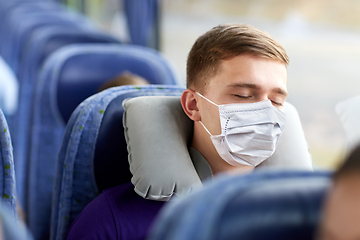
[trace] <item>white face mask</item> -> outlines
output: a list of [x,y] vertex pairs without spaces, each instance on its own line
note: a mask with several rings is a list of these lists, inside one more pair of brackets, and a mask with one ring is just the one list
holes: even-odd
[[274,153],[278,140],[282,133],[285,123],[285,114],[273,105],[270,100],[265,100],[260,102],[250,103],[241,103],[218,105],[198,93],[196,94],[218,107],[219,111],[221,127],[221,135],[212,135],[200,120],[200,122],[206,131],[210,134],[212,142],[214,146],[221,158],[231,165],[236,166],[241,166],[246,165],[255,167],[268,158]]

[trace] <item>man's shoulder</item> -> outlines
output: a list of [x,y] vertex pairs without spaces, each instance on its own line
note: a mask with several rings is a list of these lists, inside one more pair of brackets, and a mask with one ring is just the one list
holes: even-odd
[[109,206],[110,206],[114,216],[119,218],[118,221],[124,221],[125,217],[123,216],[131,216],[132,219],[136,217],[142,218],[143,214],[147,215],[148,214],[152,215],[157,213],[157,211],[161,208],[164,203],[163,201],[156,201],[145,199],[137,194],[134,190],[134,186],[130,183],[126,183],[115,187],[104,190],[102,194],[103,194],[107,201]]
[[127,239],[135,236],[139,239],[145,238],[149,227],[158,212],[162,206],[164,202],[148,200],[143,198],[135,193],[133,185],[131,183],[127,183],[114,187],[105,190],[87,206],[73,223],[69,231],[68,239]]

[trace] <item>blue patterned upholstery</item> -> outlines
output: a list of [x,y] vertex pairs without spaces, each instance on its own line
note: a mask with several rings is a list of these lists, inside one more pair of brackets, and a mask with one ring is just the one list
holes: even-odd
[[[34,230],[44,225],[38,222],[34,219],[43,219],[48,225],[50,216],[50,200],[47,207],[43,203],[47,200],[51,199],[51,193],[53,188],[51,178],[45,181],[41,176],[37,163],[42,161],[37,156],[41,156],[47,159],[46,164],[55,166],[56,155],[56,151],[50,153],[46,151],[46,147],[31,142],[30,138],[38,136],[31,130],[34,98],[34,93],[37,82],[37,74],[43,61],[53,52],[62,46],[74,43],[120,43],[116,39],[106,34],[95,32],[81,32],[77,30],[58,28],[44,28],[29,40],[29,50],[23,60],[22,72],[24,73],[20,79],[20,93],[19,106],[15,124],[17,129],[16,148],[15,156],[18,162],[16,166],[16,170],[18,174],[19,192],[23,197],[24,207],[27,214],[27,221],[36,238],[39,234]],[[35,207],[37,205],[43,209],[47,209],[47,217],[43,216],[41,211]],[[54,176],[55,168],[49,167],[50,175]],[[57,139],[43,140],[50,144]],[[37,183],[37,178],[43,184],[47,187]],[[47,192],[48,197],[45,197],[42,193]],[[30,170],[26,173],[25,168]],[[49,155],[54,157],[49,159]],[[38,192],[33,190],[38,188]],[[86,97],[93,93],[92,91]],[[40,202],[36,199],[42,199]],[[56,129],[53,133],[56,134]],[[49,153],[47,155],[42,153]],[[27,192],[24,193],[25,188]]]
[[[33,215],[40,217],[41,213],[35,210],[31,195],[36,194],[33,190],[36,185],[32,182],[34,171],[30,170],[36,166],[31,163],[30,141],[31,135],[32,113],[33,109],[34,93],[38,79],[38,74],[42,64],[47,57],[56,50],[65,45],[76,43],[119,43],[118,40],[106,34],[92,31],[90,32],[84,32],[77,29],[66,27],[50,27],[40,29],[28,40],[28,50],[22,60],[21,73],[19,77],[20,84],[19,105],[15,125],[17,129],[15,142],[15,157],[17,160],[16,168],[19,187],[18,187],[22,202],[24,202],[24,207],[28,217],[28,222],[31,230],[34,231],[31,225],[40,226],[32,217]],[[29,176],[26,176],[26,169],[30,168]],[[56,152],[51,152],[56,159]],[[24,193],[25,189],[29,189],[27,193]],[[38,235],[34,232],[35,238]],[[25,184],[30,184],[27,188]],[[48,197],[51,198],[51,192]],[[51,184],[50,179],[48,184]]]
[[150,235],[150,240],[164,240],[168,239],[175,240],[179,239],[196,240],[225,239],[230,240],[236,239],[259,240],[294,240],[313,239],[318,221],[324,196],[330,184],[330,174],[326,172],[286,172],[276,171],[264,172],[260,171],[252,174],[233,176],[223,176],[212,183],[208,183],[205,187],[182,199],[178,198],[166,205],[155,223]]
[[15,175],[13,153],[13,149],[11,139],[10,132],[8,128],[7,122],[1,110],[0,111],[0,162],[1,160],[0,169],[0,194],[3,205],[9,209],[9,211],[14,218],[17,218],[16,205],[16,196]]
[[27,229],[25,225],[18,219],[16,207],[16,195],[15,174],[14,167],[13,150],[10,133],[6,120],[1,110],[0,111],[0,179],[0,194],[1,198],[0,203],[0,223],[2,231],[3,236],[0,236],[0,239],[13,240],[32,240],[33,238],[29,231]]
[[[51,239],[64,239],[68,228],[72,222],[89,202],[95,198],[100,192],[97,181],[102,175],[96,175],[96,168],[111,169],[115,169],[115,171],[105,173],[106,175],[113,174],[118,177],[114,182],[114,178],[110,179],[106,182],[102,181],[102,187],[105,188],[129,182],[131,178],[127,157],[126,146],[122,124],[122,119],[123,109],[121,104],[124,99],[140,96],[180,96],[184,89],[183,87],[159,85],[150,85],[140,87],[127,86],[112,88],[101,92],[86,100],[75,110],[70,119],[67,126],[63,143],[59,156],[57,172],[57,179],[53,202],[52,228]],[[108,151],[112,153],[103,154]]]
[[[0,53],[13,69],[16,74],[18,62],[14,61],[19,59],[20,47],[23,46],[32,31],[37,28],[45,25],[54,24],[54,19],[56,23],[61,22],[75,22],[75,18],[73,14],[66,13],[63,8],[62,10],[58,4],[48,2],[41,5],[30,2],[30,3],[14,5],[3,17],[3,20],[0,25],[0,34],[3,35],[0,43]],[[79,22],[83,22],[78,15],[74,15],[79,19]],[[25,18],[28,21],[24,21]],[[11,48],[7,47],[11,45]]]
[[101,84],[126,70],[139,75],[156,84],[164,83],[173,85],[179,81],[173,70],[158,52],[147,48],[132,46],[121,46],[117,44],[80,44],[65,47],[53,54],[46,62],[40,75],[35,97],[31,136],[31,155],[29,165],[29,208],[29,219],[34,216],[29,224],[34,224],[34,228],[47,221],[50,210],[51,197],[55,175],[57,155],[59,151],[65,125],[71,113],[82,100],[96,93]]
[[[28,125],[29,119],[28,117],[31,111],[31,107],[33,91],[33,86],[39,69],[44,58],[52,51],[57,48],[62,46],[61,44],[55,45],[50,42],[41,42],[42,49],[39,49],[39,45],[34,45],[34,41],[39,39],[38,34],[42,27],[42,33],[46,32],[45,25],[53,27],[59,25],[67,26],[67,29],[78,29],[73,31],[77,33],[82,29],[89,29],[88,24],[84,23],[76,23],[77,19],[83,19],[74,14],[68,14],[64,11],[60,11],[57,9],[44,13],[44,11],[32,12],[27,8],[21,8],[19,6],[16,13],[10,14],[8,26],[11,30],[2,44],[6,51],[1,52],[6,56],[8,61],[17,74],[19,82],[19,105],[17,113],[12,119],[11,127],[15,149],[16,169],[17,175],[19,199],[22,204],[26,208],[24,188],[23,188],[25,179],[24,176],[26,167],[24,165],[27,160],[28,154],[28,147],[27,143],[29,135],[29,130]],[[31,51],[37,46],[35,54]],[[28,10],[28,14],[21,14]],[[65,40],[63,44],[67,43]]]
[[[51,53],[61,46],[75,42],[117,42],[116,40],[106,35],[93,32],[85,32],[81,31],[77,28],[68,26],[61,27],[48,27],[37,30],[28,41],[26,47],[26,51],[23,51],[22,61],[18,76],[19,82],[19,103],[14,125],[16,129],[12,129],[14,134],[15,157],[20,165],[16,164],[16,169],[18,173],[18,177],[19,187],[21,188],[25,180],[21,181],[22,176],[24,176],[23,163],[27,164],[29,153],[29,145],[30,129],[29,129],[32,110],[32,105],[34,96],[34,92],[38,73],[42,63],[46,58]],[[21,202],[25,204],[23,194],[21,189],[19,189],[20,198]]]
[[71,28],[79,29],[84,31],[87,30],[94,30],[94,26],[90,25],[87,21],[77,15],[65,12],[59,11],[55,9],[55,10],[37,13],[37,14],[34,13],[30,16],[26,16],[26,21],[22,21],[21,24],[17,22],[17,27],[12,30],[9,34],[9,40],[8,45],[12,45],[12,48],[8,48],[7,47],[8,51],[4,52],[4,57],[9,60],[9,64],[20,79],[23,70],[20,65],[24,55],[26,56],[28,51],[32,49],[28,42],[31,37],[33,36],[35,31],[41,29],[45,27],[49,27],[66,26],[68,29]]

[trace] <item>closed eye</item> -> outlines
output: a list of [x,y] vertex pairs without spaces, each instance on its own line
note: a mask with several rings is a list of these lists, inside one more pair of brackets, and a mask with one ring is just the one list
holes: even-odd
[[272,103],[277,106],[283,106],[283,104],[278,102],[273,101],[271,100]]
[[233,95],[239,98],[246,99],[251,98],[251,96],[237,95]]

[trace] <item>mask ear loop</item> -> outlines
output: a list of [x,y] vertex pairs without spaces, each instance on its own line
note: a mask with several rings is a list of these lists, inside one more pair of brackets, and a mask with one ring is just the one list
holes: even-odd
[[210,136],[212,136],[212,134],[210,132],[201,121],[199,121],[200,123]]
[[[212,104],[218,107],[219,107],[217,104],[208,99],[202,95],[200,93],[196,92],[199,96],[203,98]],[[206,131],[207,131],[210,136],[212,136],[212,134],[210,132],[201,121],[199,121],[200,123]]]
[[211,103],[216,106],[219,107],[219,105],[218,105],[207,98],[200,94],[201,93],[196,92],[199,96]]

